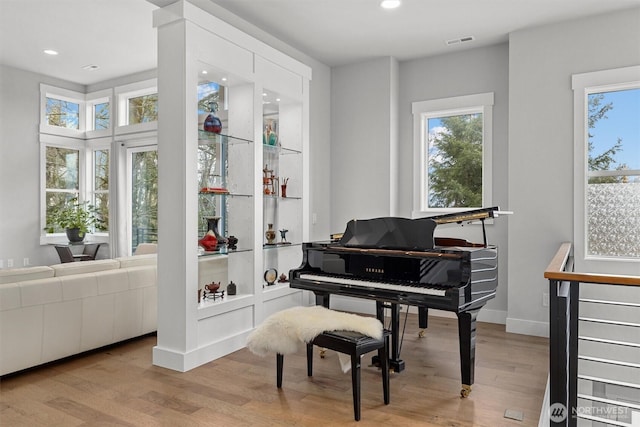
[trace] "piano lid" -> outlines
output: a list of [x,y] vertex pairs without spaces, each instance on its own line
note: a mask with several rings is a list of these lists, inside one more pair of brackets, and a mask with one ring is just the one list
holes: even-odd
[[484,227],[484,219],[493,218],[498,211],[499,207],[491,207],[416,219],[412,219],[396,217],[383,217],[379,218],[349,221],[346,229],[340,238],[338,245],[348,248],[370,248],[400,250],[429,250],[434,248],[434,233],[435,227],[440,224],[470,222],[480,220],[483,224],[484,246],[487,245]]
[[433,233],[437,223],[430,218],[412,219],[393,217],[378,218],[361,220],[352,220],[348,222],[347,227],[339,243],[343,247],[349,247],[406,250],[419,250],[434,249],[434,238]]

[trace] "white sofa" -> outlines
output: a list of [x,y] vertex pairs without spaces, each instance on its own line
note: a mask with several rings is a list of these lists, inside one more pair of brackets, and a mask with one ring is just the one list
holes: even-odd
[[0,376],[69,356],[153,332],[157,327],[157,287],[156,254],[127,257],[5,270],[0,270]]

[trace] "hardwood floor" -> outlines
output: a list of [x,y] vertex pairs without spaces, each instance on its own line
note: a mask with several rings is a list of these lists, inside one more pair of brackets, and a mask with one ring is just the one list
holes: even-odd
[[[185,373],[175,372],[151,365],[151,349],[156,341],[156,336],[149,336],[75,358],[4,378],[0,382],[0,426],[324,426],[328,425],[395,426],[537,426],[546,383],[548,367],[548,339],[505,333],[503,325],[478,323],[475,381],[471,395],[466,400],[459,397],[460,379],[456,320],[431,316],[425,338],[418,338],[417,315],[409,314],[402,351],[407,368],[401,373],[391,375],[391,404],[384,406],[380,374],[377,368],[369,366],[372,353],[364,356],[362,372],[362,420],[355,423],[353,416],[350,373],[342,374],[336,353],[328,350],[326,359],[314,358],[314,377],[307,377],[305,349],[284,359],[283,389],[276,389],[276,355],[261,358],[244,349]],[[523,412],[523,421],[504,418],[507,409]]]

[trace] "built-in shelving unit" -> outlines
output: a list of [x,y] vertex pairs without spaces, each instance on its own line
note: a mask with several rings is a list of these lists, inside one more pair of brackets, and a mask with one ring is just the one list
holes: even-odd
[[[305,302],[303,291],[290,289],[286,281],[265,286],[265,271],[272,268],[287,276],[290,269],[299,266],[302,258],[301,242],[308,240],[308,113],[310,68],[253,38],[184,0],[157,10],[154,14],[154,24],[158,29],[158,69],[159,107],[162,111],[158,132],[159,168],[158,339],[153,356],[154,364],[181,371],[187,370],[244,347],[248,334],[271,313]],[[216,250],[203,250],[197,243],[214,223],[221,240]],[[205,285],[218,282],[225,296],[203,292]],[[269,224],[273,224],[277,240],[268,243],[265,234]],[[265,192],[264,169],[272,170],[271,188]],[[235,249],[222,242],[231,235],[238,239]],[[272,138],[263,133],[269,124],[275,132]],[[230,281],[236,285],[235,295],[228,294]],[[209,113],[220,121],[207,120]],[[286,195],[282,186],[288,177]]]

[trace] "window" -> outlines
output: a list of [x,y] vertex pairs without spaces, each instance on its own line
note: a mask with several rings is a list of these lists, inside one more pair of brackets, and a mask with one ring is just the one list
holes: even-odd
[[604,266],[608,261],[617,260],[615,273],[620,273],[619,267],[625,268],[620,261],[640,261],[640,184],[640,126],[638,122],[640,115],[640,66],[573,75],[575,123],[574,127],[575,145],[575,198],[574,205],[576,216],[574,231],[574,241],[576,249],[576,265],[580,260],[587,272],[593,267],[606,273],[608,268]]
[[158,113],[158,105],[157,82],[153,79],[115,88],[116,95],[118,100],[118,126],[117,133],[123,133],[133,131],[140,131],[155,130],[157,125]]
[[79,118],[80,104],[75,102],[50,97],[46,97],[46,107],[45,111],[46,117],[46,123],[51,126],[73,129],[79,129]]
[[75,202],[86,203],[96,207],[102,221],[100,228],[91,231],[95,233],[108,233],[109,205],[109,152],[111,137],[100,139],[95,137],[103,135],[111,135],[110,120],[111,89],[86,95],[68,90],[41,84],[41,118],[40,131],[41,153],[41,220],[42,228],[41,243],[45,244],[64,239],[62,230],[52,224],[52,214],[67,204]]
[[97,149],[93,151],[93,165],[94,177],[91,194],[91,203],[97,210],[103,222],[97,231],[108,232],[109,206],[109,149]]
[[130,194],[128,198],[130,207],[130,245],[132,253],[140,243],[157,243],[158,227],[158,188],[157,151],[155,146],[141,146],[128,149],[128,160],[129,188]]
[[80,138],[84,137],[85,123],[85,95],[77,92],[42,84],[40,86],[41,111],[40,116],[40,132],[55,135],[67,136],[76,138]]
[[493,93],[481,94],[417,102],[412,103],[412,109],[414,120],[414,171],[414,216],[419,216],[423,213],[437,211],[442,212],[480,208],[491,204],[491,154]]
[[45,222],[48,233],[58,233],[65,230],[56,229],[51,225],[50,216],[52,211],[60,208],[72,200],[79,198],[80,152],[78,149],[53,146],[45,146],[45,160],[46,164],[45,181]]

